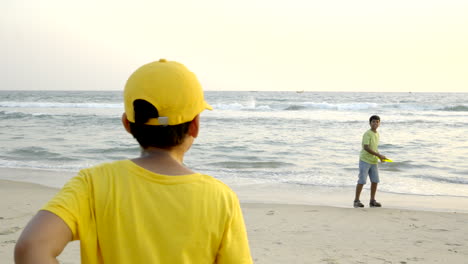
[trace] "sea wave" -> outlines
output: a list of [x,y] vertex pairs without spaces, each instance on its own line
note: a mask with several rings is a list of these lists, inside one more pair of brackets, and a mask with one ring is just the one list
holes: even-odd
[[403,104],[397,103],[399,104],[389,104],[382,106],[385,108],[389,108],[406,110],[410,110],[431,111],[454,111],[458,112],[459,111],[468,111],[468,106],[464,105],[448,106],[443,106],[436,104]]
[[421,176],[415,175],[417,176],[409,176],[407,177],[418,178],[424,178],[425,181],[430,180],[439,183],[460,184],[467,185],[468,185],[468,179],[466,179],[458,177],[443,177],[431,176],[423,175],[425,176]]
[[15,119],[20,119],[32,116],[29,114],[19,112],[1,111],[0,112],[0,117],[2,120]]
[[5,119],[12,119],[33,118],[42,118],[63,117],[67,117],[74,116],[73,114],[65,113],[64,114],[54,113],[55,114],[41,112],[29,113],[13,111],[0,111],[0,118]]
[[83,123],[87,125],[92,124],[112,124],[119,123],[120,117],[116,115],[100,115],[84,113],[73,113],[75,114],[66,113],[62,114],[58,113],[46,113],[40,112],[32,113],[28,113],[12,111],[0,111],[0,119],[5,120],[22,120],[20,121],[29,120],[36,120],[34,121],[43,120],[50,121],[57,120],[66,120],[75,124]]
[[[334,110],[342,111],[343,110],[357,111],[364,110],[369,110],[381,108],[386,109],[416,110],[425,111],[439,110],[448,111],[468,111],[468,107],[464,105],[460,105],[452,107],[443,107],[436,105],[412,104],[392,103],[382,104],[367,102],[338,103],[333,103],[323,102],[319,103],[315,102],[303,102],[286,106],[283,110],[301,110],[305,109]],[[271,106],[270,106],[272,108],[276,108]]]
[[293,166],[295,165],[291,163],[281,162],[243,162],[233,161],[229,161],[227,162],[217,162],[207,164],[215,167],[232,168],[238,169],[251,168],[277,168],[289,166]]
[[[397,103],[381,104],[369,102],[336,103],[320,102],[299,102],[291,104],[283,104],[280,102],[267,102],[260,104],[253,100],[243,102],[219,103],[212,106],[218,110],[229,110],[236,111],[240,110],[247,111],[265,111],[284,110],[289,111],[308,110],[348,110],[355,111],[381,108],[409,110],[419,110],[448,111],[461,112],[468,111],[468,105],[460,105],[450,106],[411,104]],[[68,109],[72,108],[95,109],[123,109],[123,103],[103,103],[93,102],[85,103],[63,102],[38,102],[0,101],[0,108],[37,108],[41,109],[48,108],[59,108]]]
[[257,106],[254,100],[251,102],[243,103],[233,102],[235,103],[223,104],[216,104],[212,105],[214,109],[219,110],[234,110],[232,111],[241,110],[264,110],[269,111],[267,110],[272,110],[270,106],[266,105],[263,105]]
[[306,109],[306,107],[305,106],[297,105],[291,105],[286,108],[284,109],[287,111],[294,111]]
[[45,160],[60,161],[70,161],[79,160],[70,156],[65,156],[59,153],[54,152],[42,147],[37,147],[33,146],[31,147],[18,148],[5,153],[7,154],[9,158],[14,159],[17,157],[22,160],[27,159],[38,159],[38,157],[40,157]]
[[130,156],[130,154],[137,154],[140,152],[140,148],[135,144],[134,145],[128,146],[103,148],[89,148],[82,151],[82,152],[87,154],[91,154],[108,155],[106,154],[119,155],[124,154],[128,156]]
[[310,102],[305,102],[298,105],[300,105],[307,107],[305,108],[317,109],[321,109],[342,110],[360,110],[373,109],[378,107],[378,104],[376,103],[362,102],[364,103],[334,103],[336,104],[324,102],[320,103]]
[[24,102],[8,101],[0,102],[0,107],[9,108],[96,108],[100,109],[105,108],[123,108],[123,103],[71,103],[49,102]]
[[77,164],[67,163],[55,164],[47,163],[36,161],[19,161],[0,159],[0,168],[7,168],[30,169],[41,169],[58,171],[62,171],[75,172],[81,169],[86,168],[91,166],[93,164]]
[[447,111],[456,111],[454,112],[463,111],[468,111],[468,106],[466,105],[457,105],[455,106],[445,107],[438,110]]
[[338,104],[334,104],[323,102],[324,103],[305,102],[293,104],[277,104],[273,103],[262,105],[257,105],[254,100],[251,102],[241,103],[237,102],[225,104],[216,104],[212,106],[217,110],[258,110],[263,111],[288,110],[286,111],[294,110],[292,111],[312,109],[311,110],[317,109],[330,110],[363,110],[377,108],[379,104],[373,103],[360,103]]
[[452,107],[442,107],[439,105],[429,105],[392,103],[382,104],[367,102],[336,103],[320,102],[297,102],[290,104],[286,104],[275,102],[264,102],[263,104],[259,104],[254,101],[248,102],[219,103],[212,106],[217,110],[227,110],[236,111],[240,110],[247,111],[290,111],[313,110],[326,110],[349,111],[355,111],[379,109],[398,109],[412,111],[410,110],[423,111],[435,111],[439,110],[448,111],[468,111],[468,106],[460,105]]
[[394,172],[401,171],[405,171],[409,169],[435,169],[435,167],[424,164],[419,164],[409,161],[396,161],[390,163],[388,162],[382,163],[380,169],[384,171],[390,171]]

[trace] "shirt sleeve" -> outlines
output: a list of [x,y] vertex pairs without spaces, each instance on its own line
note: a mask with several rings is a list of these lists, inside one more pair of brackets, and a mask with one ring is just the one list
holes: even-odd
[[233,200],[233,213],[225,231],[221,245],[217,255],[216,262],[218,264],[249,264],[253,263],[252,260],[245,225],[241,208],[237,197],[235,196]]
[[89,209],[89,199],[88,184],[83,172],[82,170],[79,175],[69,180],[61,190],[41,209],[53,213],[62,219],[70,229],[73,235],[73,240],[79,240],[79,229],[84,226],[83,220],[89,219],[90,210]]

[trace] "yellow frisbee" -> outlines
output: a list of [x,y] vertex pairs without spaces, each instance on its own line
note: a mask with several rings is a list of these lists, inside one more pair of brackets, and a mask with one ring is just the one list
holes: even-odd
[[393,160],[389,159],[385,159],[382,161],[387,162],[393,162]]

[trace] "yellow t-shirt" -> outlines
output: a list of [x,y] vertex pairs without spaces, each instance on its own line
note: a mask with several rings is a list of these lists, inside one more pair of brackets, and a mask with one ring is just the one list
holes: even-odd
[[78,176],[71,179],[57,195],[42,208],[59,216],[72,231],[74,240],[81,240],[81,263],[172,263],[196,264],[213,263],[252,263],[243,217],[238,198],[232,190],[221,182],[208,175],[196,174],[177,176],[168,176],[156,174],[140,167],[131,161],[125,160],[101,165],[80,171]]
[[378,132],[374,132],[371,130],[369,130],[364,133],[362,140],[362,149],[360,153],[360,158],[361,160],[370,164],[377,164],[379,160],[377,156],[371,154],[364,149],[364,145],[369,145],[370,149],[374,151],[374,152],[378,152],[379,137],[379,133]]

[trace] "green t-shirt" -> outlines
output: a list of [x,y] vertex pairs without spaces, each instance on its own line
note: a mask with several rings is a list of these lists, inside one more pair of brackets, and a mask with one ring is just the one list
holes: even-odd
[[81,240],[81,262],[91,264],[113,263],[163,263],[198,264],[202,263],[247,264],[252,263],[243,217],[237,196],[229,187],[212,177],[198,173],[180,176],[167,176],[150,172],[130,161],[126,160],[101,165],[81,171],[78,176],[71,179],[65,186],[42,210],[50,211],[60,217],[69,227],[73,235],[73,240]]
[[360,153],[360,160],[361,160],[370,164],[377,164],[379,160],[377,156],[371,154],[364,149],[364,145],[369,145],[370,149],[374,151],[374,152],[378,152],[379,137],[379,133],[378,132],[374,132],[370,129],[364,133],[362,140],[362,149]]

